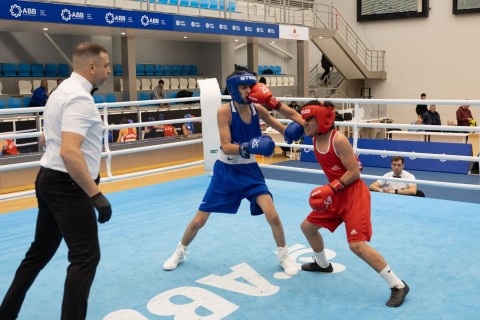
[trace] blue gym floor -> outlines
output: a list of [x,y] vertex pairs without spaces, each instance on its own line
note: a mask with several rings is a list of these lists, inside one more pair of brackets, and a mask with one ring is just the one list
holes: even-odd
[[[210,179],[208,175],[190,178],[108,194],[114,211],[111,221],[99,227],[102,255],[89,300],[88,319],[99,320],[173,319],[173,313],[183,313],[174,319],[379,319],[478,319],[478,296],[480,265],[480,204],[445,200],[372,193],[373,246],[381,252],[399,277],[407,282],[412,290],[401,308],[389,308],[384,305],[390,293],[385,281],[348,249],[344,228],[340,227],[334,234],[323,231],[326,247],[337,272],[332,274],[301,273],[290,278],[283,274],[274,251],[275,246],[270,229],[263,216],[253,217],[249,215],[247,202],[243,202],[237,216],[214,213],[189,248],[188,260],[171,272],[162,271],[162,264],[172,253],[186,226],[195,213]],[[284,225],[288,245],[298,264],[311,258],[310,249],[298,225],[309,212],[308,193],[316,185],[268,179],[268,183]],[[35,209],[0,215],[0,299],[2,299],[33,237],[36,215]],[[19,319],[59,319],[67,257],[66,247],[62,245],[48,266],[42,271],[26,297]]]

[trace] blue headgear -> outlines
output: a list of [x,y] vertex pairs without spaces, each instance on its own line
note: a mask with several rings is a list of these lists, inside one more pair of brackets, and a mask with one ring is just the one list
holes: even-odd
[[154,117],[148,117],[147,121],[155,121]]
[[228,77],[226,82],[228,91],[234,101],[238,103],[243,104],[247,103],[242,99],[240,94],[238,90],[238,85],[246,85],[251,86],[257,83],[256,76],[251,73],[243,71],[237,71],[236,73]]
[[[194,133],[194,127],[192,122],[186,122],[185,124],[188,130],[192,132],[190,133]],[[184,118],[190,118],[193,116],[190,114],[186,114],[185,113]]]

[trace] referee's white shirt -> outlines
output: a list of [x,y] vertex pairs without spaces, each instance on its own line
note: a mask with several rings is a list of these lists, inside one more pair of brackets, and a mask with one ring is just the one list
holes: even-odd
[[60,84],[58,88],[53,92],[47,101],[44,113],[44,133],[46,141],[46,150],[40,161],[42,167],[48,168],[64,172],[68,172],[60,155],[61,141],[62,132],[72,132],[85,136],[81,147],[81,151],[86,161],[90,175],[95,180],[99,174],[102,146],[102,120],[98,110],[90,93],[93,87],[91,83],[83,77],[77,73],[72,72],[71,76]]
[[[393,190],[396,189],[400,190],[409,188],[409,184],[410,185],[414,183],[407,183],[399,181],[390,181],[378,180],[381,186],[389,188]],[[415,176],[407,171],[403,170],[400,176],[400,178],[405,179],[415,180]],[[394,174],[393,170],[383,175],[383,177],[389,178],[393,178]]]

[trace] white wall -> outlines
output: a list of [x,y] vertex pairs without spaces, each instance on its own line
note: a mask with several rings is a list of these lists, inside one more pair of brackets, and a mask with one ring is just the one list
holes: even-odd
[[[477,34],[480,29],[480,14],[458,15],[452,15],[452,0],[430,0],[430,12],[428,18],[420,18],[360,23],[356,22],[356,1],[348,0],[331,0],[334,5],[370,49],[386,50],[386,70],[388,79],[383,81],[366,81],[366,87],[371,87],[373,98],[401,98],[416,99],[420,97],[420,93],[425,92],[430,99],[480,99],[479,81],[480,69],[480,42]],[[403,105],[389,107],[387,111],[388,116],[402,123],[408,123],[416,119],[415,106]],[[449,120],[455,121],[455,112],[458,106],[437,106],[437,111],[441,114],[442,124]],[[475,119],[480,119],[479,107],[471,107]]]

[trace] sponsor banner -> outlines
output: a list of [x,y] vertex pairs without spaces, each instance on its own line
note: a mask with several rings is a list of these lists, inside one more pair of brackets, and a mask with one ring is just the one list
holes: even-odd
[[301,40],[309,40],[309,28],[307,27],[296,26],[290,25],[279,25],[279,37],[280,39]]
[[275,38],[279,38],[279,25],[254,23],[219,19],[196,17],[157,13],[104,8],[100,8],[38,2],[7,0],[0,0],[0,19],[19,21],[43,22],[108,27],[133,28],[139,29],[173,31],[231,35],[236,36],[245,36]]
[[270,38],[278,38],[279,34],[279,30],[278,25],[257,23],[252,23],[232,20],[212,19],[199,17],[181,16],[176,15],[174,19],[174,31],[193,32],[197,33],[220,34],[229,35],[248,36]]

